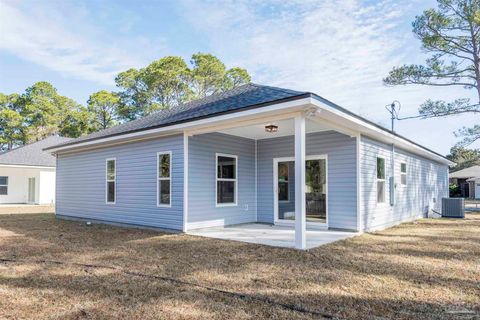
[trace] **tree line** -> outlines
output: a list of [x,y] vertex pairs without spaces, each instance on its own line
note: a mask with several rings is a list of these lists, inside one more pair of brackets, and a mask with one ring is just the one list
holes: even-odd
[[167,56],[151,63],[146,67],[138,69],[133,68],[118,74],[115,80],[118,91],[113,92],[102,90],[91,94],[85,106],[70,98],[60,95],[54,86],[46,81],[38,82],[29,87],[22,93],[4,94],[0,92],[0,151],[41,140],[53,134],[74,138],[148,115],[158,110],[172,108],[189,101],[231,89],[251,81],[249,73],[244,69],[237,67],[227,69],[224,63],[212,54],[197,53],[192,55],[189,65],[183,58],[175,56]]

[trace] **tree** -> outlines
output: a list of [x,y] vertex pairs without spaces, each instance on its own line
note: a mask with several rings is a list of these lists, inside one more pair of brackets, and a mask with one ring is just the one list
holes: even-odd
[[480,149],[468,149],[463,147],[457,146],[451,147],[450,154],[446,157],[457,164],[455,167],[451,168],[451,172],[458,171],[470,167],[474,165],[480,165]]
[[87,102],[87,111],[92,114],[93,121],[92,126],[93,130],[99,130],[108,128],[113,126],[118,123],[118,109],[120,105],[120,98],[114,93],[103,90],[91,95]]
[[91,116],[85,108],[73,100],[67,97],[59,95],[56,89],[49,82],[38,82],[27,88],[23,94],[16,94],[8,95],[0,94],[0,149],[8,149],[15,146],[29,143],[43,139],[50,135],[59,133],[69,137],[77,137],[86,133],[92,132],[91,121]]
[[190,75],[190,71],[184,60],[180,57],[168,56],[153,62],[142,71],[143,78],[147,88],[150,93],[151,101],[151,106],[147,109],[147,114],[159,109],[167,109],[178,105],[186,100],[190,94],[188,83],[188,79]]
[[[442,87],[455,86],[460,86],[468,90],[475,90],[477,96],[474,101],[464,98],[460,98],[450,102],[428,100],[419,107],[419,114],[424,118],[441,117],[465,113],[471,113],[476,114],[480,113],[480,0],[437,0],[438,9],[428,9],[413,22],[413,31],[416,37],[421,40],[423,50],[430,55],[424,65],[404,65],[400,67],[394,67],[383,81],[387,85],[405,85],[412,84]],[[461,129],[456,135],[463,138],[461,145],[469,145],[480,138],[480,124],[473,127]]]
[[155,61],[144,68],[138,69],[130,69],[119,74],[115,80],[120,90],[119,95],[121,103],[118,109],[119,119],[126,121],[145,116],[157,110],[172,108],[189,101],[233,88],[250,82],[250,77],[247,71],[238,67],[227,70],[224,64],[217,58],[210,54],[197,53],[191,56],[191,69],[181,57],[168,56]]
[[0,93],[0,151],[8,150],[12,149],[16,145],[21,144],[22,140],[22,135],[20,129],[23,122],[23,118],[18,112],[15,108],[15,103],[19,96],[15,94],[7,95]]
[[75,138],[96,131],[95,123],[94,114],[89,111],[83,106],[79,105],[78,107],[68,112],[59,128],[58,132],[61,136]]
[[224,89],[229,90],[244,84],[250,83],[251,82],[251,78],[247,71],[244,69],[237,67],[227,70],[227,71],[225,75],[224,85]]
[[226,68],[224,64],[216,57],[210,54],[197,53],[192,55],[191,62],[193,66],[191,73],[191,84],[197,98],[202,98],[221,91],[224,87]]

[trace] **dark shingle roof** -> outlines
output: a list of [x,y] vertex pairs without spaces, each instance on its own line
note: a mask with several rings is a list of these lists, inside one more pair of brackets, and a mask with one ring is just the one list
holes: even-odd
[[35,166],[47,166],[56,167],[56,159],[48,152],[43,150],[43,149],[72,140],[71,138],[67,138],[56,136],[51,136],[40,141],[1,153],[0,154],[0,164]]
[[269,86],[255,84],[251,83],[240,86],[231,90],[186,103],[171,109],[159,111],[143,118],[132,121],[110,128],[77,138],[73,140],[49,147],[48,149],[73,145],[83,142],[140,131],[161,127],[165,127],[176,124],[243,110],[256,108],[287,101],[310,97],[328,105],[338,110],[347,115],[352,116],[378,128],[385,132],[396,136],[420,147],[427,151],[437,155],[446,159],[444,156],[377,124],[350,111],[322,97],[310,92],[305,92]]
[[59,147],[74,144],[143,130],[156,128],[189,121],[257,106],[262,106],[269,103],[301,97],[308,93],[298,91],[268,86],[253,84],[245,84],[234,89],[183,104],[169,110],[162,110],[140,119],[135,120],[110,128],[77,138],[71,141],[54,146]]

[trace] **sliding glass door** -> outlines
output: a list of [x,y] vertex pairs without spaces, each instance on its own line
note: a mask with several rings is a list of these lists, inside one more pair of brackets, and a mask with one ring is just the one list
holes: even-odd
[[[327,224],[327,161],[325,156],[308,156],[306,162],[305,175],[305,185],[306,217],[307,221],[322,224]],[[276,220],[280,222],[284,221],[286,222],[295,220],[295,162],[291,159],[282,158],[275,161],[276,201]]]

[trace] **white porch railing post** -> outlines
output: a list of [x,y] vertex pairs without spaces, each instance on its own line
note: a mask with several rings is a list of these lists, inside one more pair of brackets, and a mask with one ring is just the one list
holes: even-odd
[[295,117],[295,247],[298,249],[306,249],[306,215],[305,192],[305,171],[306,149],[306,138],[305,134],[306,130],[305,128],[306,124],[304,114]]

